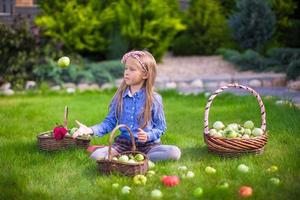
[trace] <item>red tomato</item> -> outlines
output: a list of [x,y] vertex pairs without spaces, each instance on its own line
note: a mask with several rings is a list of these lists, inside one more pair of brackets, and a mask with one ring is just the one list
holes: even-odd
[[180,179],[176,176],[163,176],[161,179],[162,183],[166,186],[168,187],[172,187],[178,185],[180,183]]
[[252,195],[252,188],[248,186],[243,186],[241,187],[240,187],[239,191],[239,195],[242,197],[248,197]]

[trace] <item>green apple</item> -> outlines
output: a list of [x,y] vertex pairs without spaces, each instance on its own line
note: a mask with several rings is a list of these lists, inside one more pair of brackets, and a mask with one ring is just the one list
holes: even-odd
[[161,191],[157,189],[153,190],[151,192],[151,197],[154,199],[159,199],[163,197],[163,195]]
[[119,187],[119,184],[117,183],[113,183],[112,186],[112,188],[116,188],[115,189]]
[[228,138],[236,138],[237,136],[237,132],[233,130],[228,130],[225,132],[225,136]]
[[195,176],[194,172],[190,171],[188,171],[186,175],[186,178],[193,178]]
[[244,164],[240,164],[237,168],[239,172],[246,173],[250,172],[249,171],[249,167],[248,166]]
[[143,161],[144,160],[144,156],[141,154],[136,154],[134,157],[135,160],[138,161]]
[[205,168],[205,172],[208,174],[215,174],[216,173],[216,169],[212,167],[208,166]]
[[271,167],[267,169],[267,171],[273,173],[277,171],[278,171],[278,167],[274,165],[271,166]]
[[245,130],[243,127],[239,126],[238,130],[236,131],[240,134],[244,134]]
[[117,157],[113,157],[112,160],[117,161],[118,161],[118,158]]
[[223,123],[224,122],[219,121],[215,121],[217,122],[214,122],[213,127],[214,129],[219,130],[223,129],[225,127]]
[[203,195],[203,191],[202,187],[197,187],[194,191],[193,193],[194,197],[198,198],[202,196]]
[[251,137],[247,134],[245,134],[241,137],[244,139],[249,139]]
[[252,129],[254,127],[254,123],[251,121],[249,120],[244,123],[244,127],[247,129]]
[[79,129],[75,127],[70,130],[70,135],[72,135]]
[[127,162],[129,159],[127,155],[122,155],[117,159],[121,162]]
[[225,132],[221,130],[219,131],[212,136],[215,137],[223,137],[223,134],[221,134]]
[[231,130],[238,131],[239,127],[238,124],[234,123],[232,123],[227,126],[227,128],[228,126]]
[[121,189],[121,193],[124,194],[129,194],[131,190],[132,189],[128,186],[125,186]]
[[263,130],[260,128],[255,128],[252,130],[252,134],[255,136],[261,136],[263,134]]
[[249,129],[245,128],[244,130],[244,134],[250,135],[251,133],[251,129]]
[[133,180],[134,184],[139,185],[145,185],[147,181],[147,177],[143,175],[139,174],[137,176],[136,174],[133,178]]
[[64,56],[60,58],[59,58],[58,62],[58,66],[62,68],[65,68],[69,66],[70,62],[70,61],[69,57]]
[[127,162],[127,163],[132,164],[137,164],[137,162],[133,159],[129,159]]
[[155,166],[155,164],[150,160],[148,160],[148,167],[149,169],[153,169]]
[[154,176],[156,174],[155,171],[151,170],[147,171],[147,176],[150,177]]
[[216,134],[217,132],[217,130],[215,129],[210,129],[209,131],[209,135],[212,136]]
[[183,165],[184,166],[180,166],[179,165],[178,170],[182,171],[186,171],[187,169],[187,167]]
[[272,184],[276,185],[279,185],[280,183],[280,179],[273,177],[274,178],[270,178],[269,180]]
[[218,189],[228,189],[229,187],[229,183],[227,181],[223,180],[224,181],[220,181],[217,186]]

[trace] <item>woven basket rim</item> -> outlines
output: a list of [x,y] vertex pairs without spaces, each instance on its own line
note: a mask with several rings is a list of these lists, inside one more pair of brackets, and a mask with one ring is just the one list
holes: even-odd
[[115,163],[129,165],[135,166],[138,165],[143,165],[144,162],[149,160],[149,157],[145,154],[141,152],[137,151],[125,151],[125,152],[117,154],[117,156],[122,155],[127,155],[131,153],[140,154],[142,154],[144,156],[144,160],[140,162],[134,163],[128,163],[115,160],[110,159],[112,160],[107,159],[109,158],[98,160],[95,161],[98,163],[108,162]]
[[[54,132],[52,131],[44,131],[46,132],[42,132],[37,135],[37,138],[40,139],[56,139],[52,136],[45,136],[45,134],[50,134]],[[87,139],[78,137],[73,140],[76,140],[91,141],[91,139]],[[73,139],[71,135],[65,135],[64,138]],[[68,129],[68,131],[70,130],[72,129]]]

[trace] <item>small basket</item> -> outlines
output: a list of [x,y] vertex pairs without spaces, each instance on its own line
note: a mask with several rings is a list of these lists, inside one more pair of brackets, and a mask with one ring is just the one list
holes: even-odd
[[[111,134],[109,139],[108,158],[106,159],[101,160],[97,160],[98,166],[99,171],[104,174],[110,174],[114,172],[120,173],[120,174],[128,176],[133,176],[139,174],[144,174],[147,172],[148,168],[148,156],[140,152],[136,151],[136,147],[135,140],[133,134],[129,128],[125,125],[121,124],[114,128],[114,129]],[[123,155],[127,155],[131,154],[133,155],[137,154],[141,154],[145,157],[144,158],[143,162],[137,163],[127,163],[121,162],[117,160],[113,160],[112,157],[111,153],[112,143],[115,133],[118,129],[123,127],[126,128],[130,134],[131,139],[132,143],[132,151],[127,151],[121,154]]]
[[[59,140],[56,140],[53,136],[53,131],[48,131],[46,132],[45,132],[38,134],[37,138],[38,142],[38,146],[40,150],[51,151],[61,150],[68,149],[74,147],[78,147],[85,148],[85,149],[89,146],[90,142],[90,139],[86,139],[80,138],[73,139],[70,135],[65,135],[63,139]],[[67,128],[68,112],[68,108],[66,105],[64,115],[64,127]],[[67,131],[70,132],[70,130]]]
[[[246,86],[240,85],[236,83],[232,83],[234,84],[229,84],[218,89],[210,96],[207,103],[205,108],[204,125],[204,141],[208,146],[208,150],[222,156],[238,156],[251,153],[254,154],[260,154],[264,152],[264,147],[267,143],[268,137],[266,130],[266,118],[265,107],[259,94],[251,88]],[[244,138],[224,138],[214,137],[209,135],[209,121],[208,123],[209,112],[213,99],[223,91],[229,88],[234,88],[243,89],[249,92],[256,97],[260,107],[261,111],[261,129],[263,130],[263,134],[260,136],[248,139]]]

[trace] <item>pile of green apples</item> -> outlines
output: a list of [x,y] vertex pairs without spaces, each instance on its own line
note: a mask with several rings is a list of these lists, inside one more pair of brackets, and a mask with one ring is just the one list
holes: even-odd
[[139,153],[134,155],[132,154],[122,155],[113,157],[112,160],[118,161],[123,163],[132,164],[139,164],[144,161],[145,158],[144,157],[142,154]]
[[235,123],[228,124],[226,127],[223,122],[219,121],[214,122],[213,125],[213,129],[212,127],[209,131],[209,135],[214,137],[227,138],[238,138],[247,139],[261,136],[264,133],[262,129],[260,128],[255,127],[253,122],[249,120],[242,125]]

